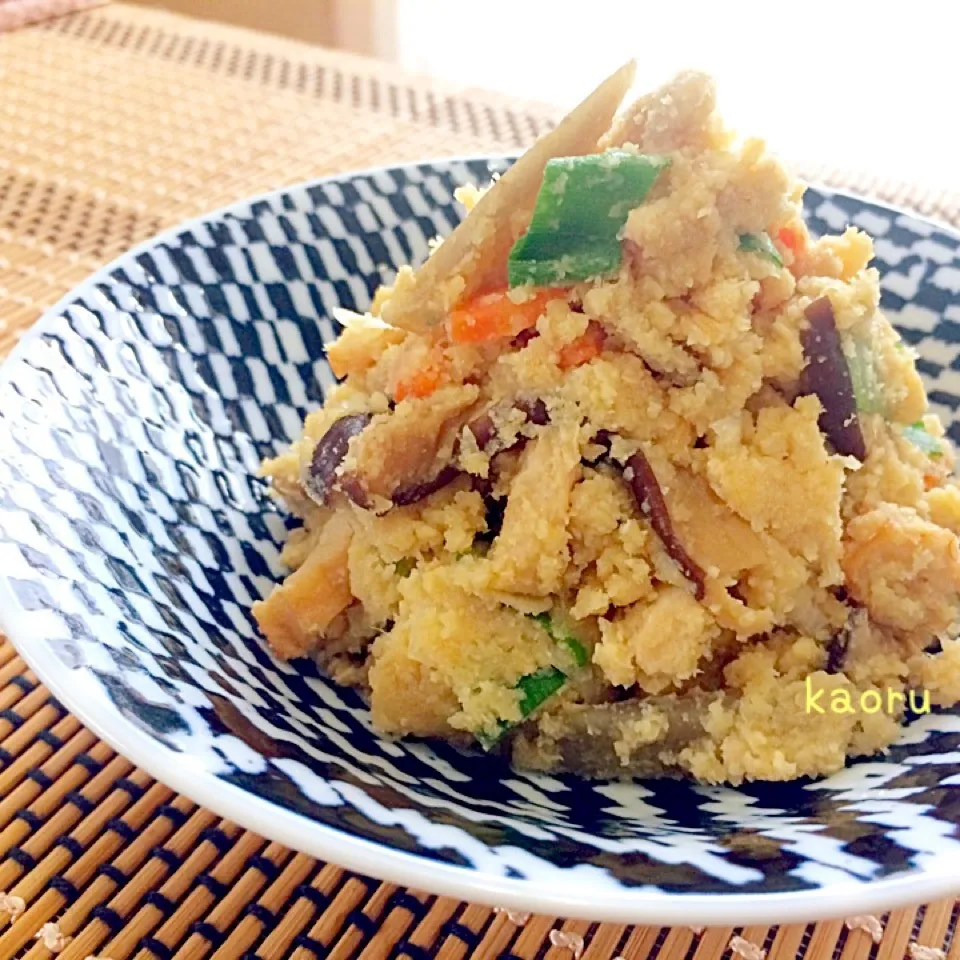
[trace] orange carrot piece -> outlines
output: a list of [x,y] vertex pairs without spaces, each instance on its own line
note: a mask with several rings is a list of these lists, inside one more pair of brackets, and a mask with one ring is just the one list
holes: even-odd
[[790,250],[795,257],[802,252],[806,246],[806,240],[801,230],[790,227],[781,227],[777,234],[777,238],[782,245]]
[[498,291],[478,296],[464,305],[453,309],[449,315],[449,330],[452,341],[456,343],[478,343],[500,338],[515,336],[522,331],[535,325],[550,300],[566,296],[565,289],[545,288],[538,291],[526,300],[515,304],[506,291]]
[[585,364],[599,355],[603,348],[605,337],[602,327],[592,320],[583,334],[560,349],[558,360],[558,366],[562,369],[567,369]]
[[446,374],[439,363],[432,361],[425,366],[409,376],[401,379],[395,384],[394,395],[395,402],[399,402],[408,397],[421,398],[426,397],[433,393],[445,382]]

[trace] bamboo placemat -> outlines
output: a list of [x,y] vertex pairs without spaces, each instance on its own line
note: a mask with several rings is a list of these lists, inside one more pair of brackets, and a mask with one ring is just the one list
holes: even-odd
[[[52,698],[7,642],[0,640],[0,893],[0,959],[60,957],[69,960],[296,958],[569,958],[583,949],[584,960],[710,960],[731,955],[730,940],[737,935],[777,960],[901,960],[935,960],[912,945],[918,943],[960,960],[960,936],[954,940],[960,905],[951,900],[879,917],[885,927],[881,942],[841,921],[773,928],[675,929],[583,923],[548,917],[524,918],[367,879],[284,848],[220,819],[145,775],[95,737]],[[145,9],[116,5],[0,37],[0,354],[49,306],[102,263],[162,228],[235,199],[290,182],[350,168],[459,153],[517,151],[557,118],[554,108],[432,82],[365,59]],[[960,198],[824,166],[800,171],[810,179],[836,184],[960,225]]]

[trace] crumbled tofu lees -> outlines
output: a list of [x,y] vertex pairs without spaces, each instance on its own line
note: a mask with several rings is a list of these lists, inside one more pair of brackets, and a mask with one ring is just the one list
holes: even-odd
[[60,929],[58,923],[54,922],[48,922],[43,924],[34,936],[34,939],[39,940],[43,945],[47,949],[54,953],[59,953],[68,945],[72,938],[63,934]]
[[[359,688],[381,733],[421,735],[496,751],[536,770],[603,775],[683,775],[709,783],[789,779],[835,773],[851,758],[884,752],[899,734],[909,702],[946,707],[960,702],[960,502],[952,444],[929,406],[914,356],[882,313],[870,236],[854,228],[816,239],[803,225],[802,187],[757,139],[736,140],[720,121],[712,81],[691,71],[636,102],[608,125],[631,72],[618,72],[489,189],[464,184],[455,194],[469,215],[418,271],[405,266],[365,313],[337,311],[344,332],[327,350],[332,370],[343,380],[305,420],[302,438],[261,468],[303,527],[291,534],[281,556],[292,572],[253,612],[278,657],[313,656],[331,678]],[[550,157],[576,157],[597,176],[622,176],[626,159],[658,171],[642,201],[623,201],[608,270],[572,273],[584,250],[560,251],[509,285],[513,240],[534,235],[533,207]],[[760,960],[761,949],[742,940],[729,948],[745,960]],[[857,926],[877,938],[878,920],[860,917]],[[571,197],[571,166],[564,166],[562,191]]]
[[908,945],[907,952],[910,960],[946,960],[946,952],[942,949],[920,944],[914,941]]
[[570,951],[574,959],[577,960],[582,956],[585,946],[584,938],[578,933],[552,929],[549,934],[550,943],[559,949],[566,949]]
[[504,914],[510,923],[518,927],[524,927],[531,917],[531,913],[527,912],[513,910],[508,908],[499,907],[495,907],[494,912],[500,914]]
[[0,912],[4,912],[8,914],[11,921],[15,920],[25,911],[26,905],[24,899],[19,896],[0,892]]
[[731,938],[728,946],[732,954],[744,960],[765,960],[766,955],[766,951],[759,946],[747,940],[740,936],[735,936]]
[[862,915],[849,918],[844,921],[847,928],[851,931],[861,930],[868,934],[875,944],[880,944],[883,938],[884,931],[884,927],[881,921],[876,917],[872,915]]

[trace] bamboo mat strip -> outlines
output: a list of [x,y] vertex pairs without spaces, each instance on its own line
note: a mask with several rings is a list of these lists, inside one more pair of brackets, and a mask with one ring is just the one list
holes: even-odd
[[[915,941],[960,960],[960,902],[945,901],[885,916],[882,943],[840,921],[770,928],[667,929],[519,916],[370,880],[266,841],[157,784],[89,732],[51,697],[8,642],[0,640],[0,892],[23,901],[23,913],[0,910],[0,959],[135,960],[316,960],[551,958],[589,960],[721,960],[735,935],[765,949],[770,960],[901,960]],[[164,227],[249,194],[335,171],[433,156],[519,150],[557,119],[554,108],[426,80],[369,60],[151,10],[117,5],[0,37],[0,354],[7,352],[40,313],[101,264]],[[960,196],[931,193],[919,185],[882,182],[866,173],[812,165],[801,171],[810,177],[874,195],[960,225]]]

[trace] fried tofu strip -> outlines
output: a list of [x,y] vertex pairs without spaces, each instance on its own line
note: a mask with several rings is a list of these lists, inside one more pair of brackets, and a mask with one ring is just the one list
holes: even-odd
[[320,532],[316,542],[303,564],[272,591],[267,598],[253,604],[253,613],[273,652],[283,660],[306,655],[315,647],[329,625],[352,601],[348,571],[348,551],[353,534],[349,512],[334,512]]

